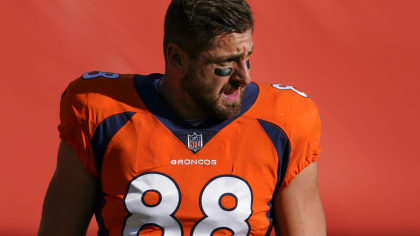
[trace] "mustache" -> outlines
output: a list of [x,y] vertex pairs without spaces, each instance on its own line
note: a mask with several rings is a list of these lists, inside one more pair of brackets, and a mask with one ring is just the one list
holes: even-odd
[[236,90],[241,87],[241,83],[235,80],[230,79],[227,84],[223,87],[222,91],[229,91]]

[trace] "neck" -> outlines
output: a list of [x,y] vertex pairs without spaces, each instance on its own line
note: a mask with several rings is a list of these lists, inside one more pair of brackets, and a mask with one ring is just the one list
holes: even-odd
[[183,88],[180,83],[181,78],[177,78],[171,77],[167,74],[161,79],[161,80],[158,86],[161,96],[166,103],[184,120],[195,120],[206,119],[208,116],[198,105]]

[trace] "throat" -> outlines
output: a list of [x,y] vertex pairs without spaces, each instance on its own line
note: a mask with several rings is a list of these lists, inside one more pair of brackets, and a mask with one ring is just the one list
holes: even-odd
[[[182,89],[182,86],[172,85],[166,76],[153,81],[153,85],[156,92],[160,97],[164,103],[165,103],[183,120],[195,126],[200,124],[206,121],[207,115],[204,111],[200,110],[199,106],[194,100],[194,98],[190,97],[187,92]],[[178,88],[180,89],[173,89]]]

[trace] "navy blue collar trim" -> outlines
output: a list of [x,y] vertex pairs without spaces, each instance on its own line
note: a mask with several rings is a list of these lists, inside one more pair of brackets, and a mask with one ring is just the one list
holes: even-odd
[[[259,88],[257,84],[253,82],[246,87],[244,93],[243,102],[240,113],[236,116],[228,120],[210,119],[197,126],[195,126],[181,119],[172,108],[167,105],[156,91],[152,84],[154,80],[162,78],[163,74],[152,74],[148,75],[134,75],[134,85],[139,96],[149,111],[158,119],[173,133],[177,136],[180,141],[186,144],[185,135],[187,133],[199,132],[204,133],[203,146],[218,132],[226,126],[249,110],[255,102],[259,93]],[[192,151],[195,153],[198,151]]]

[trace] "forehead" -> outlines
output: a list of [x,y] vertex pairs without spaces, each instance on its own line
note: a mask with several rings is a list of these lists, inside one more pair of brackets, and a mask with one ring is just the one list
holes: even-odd
[[218,35],[212,40],[211,47],[203,51],[202,56],[207,59],[225,57],[237,56],[241,56],[245,57],[252,51],[253,47],[252,33],[250,29],[248,31],[241,33],[231,33]]

